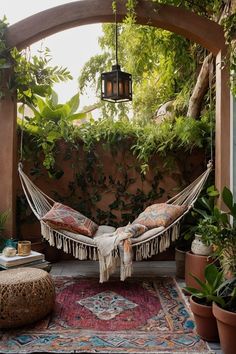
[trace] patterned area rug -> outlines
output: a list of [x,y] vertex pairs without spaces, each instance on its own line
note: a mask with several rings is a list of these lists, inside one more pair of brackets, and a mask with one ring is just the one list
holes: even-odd
[[172,277],[145,280],[133,280],[122,282],[115,280],[100,285],[97,279],[90,279],[66,277],[55,277],[57,292],[55,311],[45,319],[29,327],[16,330],[0,331],[0,353],[30,353],[34,352],[47,353],[133,353],[137,354],[158,353],[210,353],[208,345],[196,335],[192,316],[177,284]]

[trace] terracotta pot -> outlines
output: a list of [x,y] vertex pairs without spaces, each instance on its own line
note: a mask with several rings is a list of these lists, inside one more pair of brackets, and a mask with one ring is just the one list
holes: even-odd
[[175,253],[176,271],[176,276],[179,278],[184,278],[185,276],[185,259],[186,251],[181,250],[177,248],[175,249]]
[[213,313],[216,318],[219,334],[221,346],[222,350],[224,354],[235,354],[236,352],[236,313],[228,311],[225,310],[218,306],[217,304],[213,303]]
[[213,314],[212,310],[212,306],[203,305],[196,302],[193,296],[191,296],[190,301],[190,306],[193,313],[196,324],[196,330],[200,337],[205,340],[210,342],[214,342],[219,341],[219,337],[218,332],[216,319]]
[[193,287],[200,289],[200,287],[198,284],[190,274],[191,273],[197,277],[204,282],[205,280],[204,273],[206,265],[207,265],[213,262],[212,258],[208,256],[197,255],[192,253],[193,252],[186,252],[185,261],[185,278],[186,286]]

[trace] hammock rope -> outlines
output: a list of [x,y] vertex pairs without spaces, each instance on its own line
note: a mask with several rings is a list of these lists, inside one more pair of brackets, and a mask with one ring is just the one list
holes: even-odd
[[[72,253],[73,256],[81,260],[89,258],[91,260],[97,260],[98,258],[97,248],[94,240],[86,236],[77,234],[74,236],[70,232],[70,236],[62,230],[56,230],[50,225],[44,222],[42,218],[52,207],[55,201],[47,195],[31,181],[31,179],[24,173],[22,163],[19,163],[18,168],[19,175],[22,187],[30,207],[37,218],[40,222],[42,236],[48,241],[51,246],[54,246],[60,249],[67,253]],[[165,250],[170,246],[171,242],[175,241],[179,235],[179,225],[180,221],[189,211],[193,206],[199,195],[212,169],[212,162],[209,160],[206,171],[204,172],[188,186],[175,196],[174,196],[165,203],[177,205],[184,205],[187,207],[183,214],[175,220],[167,227],[161,230],[153,229],[154,232],[150,235],[150,230],[136,238],[132,239],[132,246],[135,252],[135,259],[140,260],[148,258]],[[144,236],[147,232],[147,237]]]

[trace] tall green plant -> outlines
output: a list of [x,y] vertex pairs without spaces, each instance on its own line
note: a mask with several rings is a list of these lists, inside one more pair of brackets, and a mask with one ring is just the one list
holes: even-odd
[[[33,117],[24,117],[24,120],[18,120],[22,127],[31,133],[35,138],[37,145],[43,152],[45,157],[43,164],[49,170],[53,167],[55,162],[54,151],[55,145],[58,140],[63,139],[68,142],[74,142],[75,136],[75,128],[72,124],[73,121],[83,119],[87,117],[87,112],[76,113],[79,106],[79,93],[73,96],[69,101],[64,104],[58,104],[58,97],[55,91],[52,91],[52,94],[45,99],[35,95],[34,100],[34,104],[28,103],[28,105],[33,113]],[[24,116],[24,106],[21,106],[20,111]]]

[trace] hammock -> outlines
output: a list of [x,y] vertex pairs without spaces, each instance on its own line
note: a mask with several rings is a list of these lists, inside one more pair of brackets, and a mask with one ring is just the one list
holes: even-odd
[[[55,201],[48,196],[33,183],[23,171],[23,167],[20,162],[18,166],[19,175],[23,190],[30,206],[33,212],[40,222],[42,236],[48,241],[51,246],[55,246],[81,260],[87,259],[94,260],[98,260],[98,250],[94,239],[83,235],[73,233],[55,229],[42,220],[43,216],[51,209]],[[192,208],[202,189],[212,169],[212,164],[210,161],[207,166],[207,170],[188,186],[178,194],[167,201],[166,203],[178,205],[185,205],[186,209],[182,214],[167,227],[160,227],[151,229],[139,236],[131,239],[132,246],[136,260],[146,259],[166,250],[170,245],[174,241],[179,237],[179,224],[184,215]],[[106,226],[107,230],[103,233],[111,233],[116,229]]]

